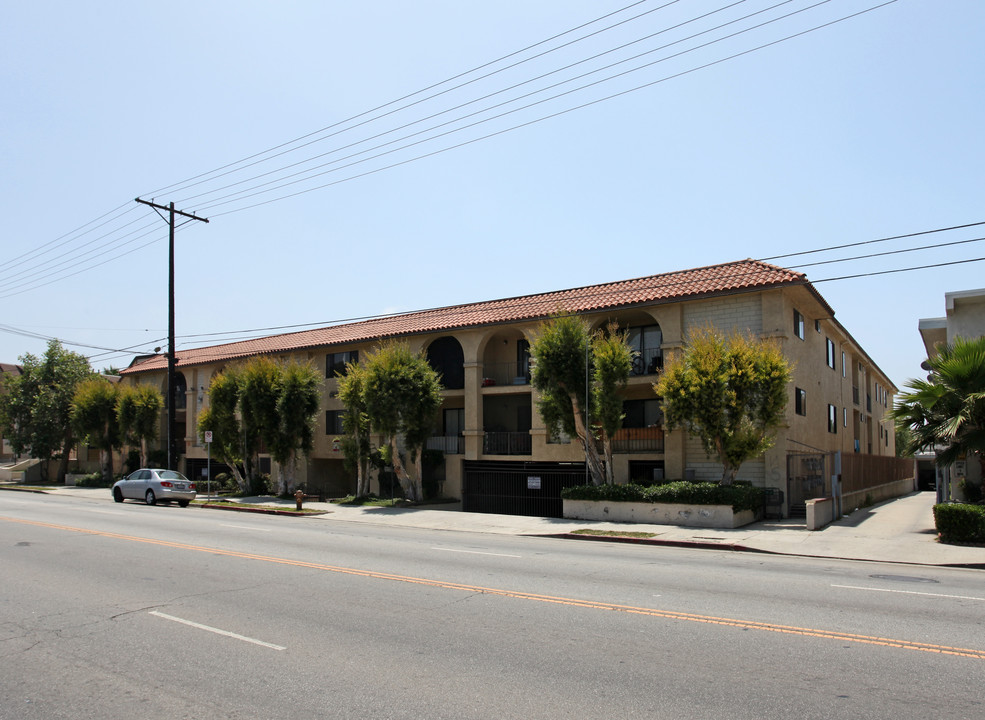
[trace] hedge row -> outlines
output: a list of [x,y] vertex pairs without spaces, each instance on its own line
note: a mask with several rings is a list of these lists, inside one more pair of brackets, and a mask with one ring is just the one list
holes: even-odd
[[764,489],[744,485],[720,485],[716,483],[697,483],[680,481],[646,487],[632,484],[623,485],[578,486],[562,490],[562,498],[572,500],[624,502],[674,503],[696,505],[722,505],[731,506],[734,511],[762,509],[764,500]]
[[939,532],[941,541],[947,543],[985,543],[985,506],[979,505],[951,503],[935,504],[933,511],[936,528]]

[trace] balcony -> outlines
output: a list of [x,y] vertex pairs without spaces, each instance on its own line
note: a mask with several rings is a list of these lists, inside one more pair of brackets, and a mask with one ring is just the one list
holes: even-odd
[[483,387],[495,386],[528,385],[530,381],[529,363],[506,362],[502,363],[484,363],[482,369],[482,379],[481,383]]
[[461,436],[433,436],[428,439],[426,447],[429,450],[437,450],[442,452],[446,455],[459,455],[464,453],[464,438]]
[[520,432],[484,432],[483,453],[489,455],[532,455],[531,434],[527,431]]
[[662,349],[658,348],[649,348],[643,350],[633,358],[633,364],[631,374],[633,376],[652,375],[658,373],[663,367],[663,360]]
[[647,428],[622,428],[613,436],[612,445],[613,453],[651,453],[664,451],[664,431],[662,427],[649,427]]

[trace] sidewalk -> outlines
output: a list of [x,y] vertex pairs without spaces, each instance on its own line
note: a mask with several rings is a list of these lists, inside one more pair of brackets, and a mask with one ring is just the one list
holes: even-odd
[[[848,559],[944,566],[967,566],[985,569],[985,548],[941,544],[937,542],[932,512],[935,496],[931,491],[912,494],[868,508],[860,509],[819,531],[808,531],[801,520],[762,521],[737,529],[688,528],[664,525],[646,525],[460,512],[460,505],[439,505],[421,508],[354,507],[306,501],[305,508],[324,510],[324,515],[310,516],[314,521],[349,522],[467,532],[519,535],[562,536],[590,540],[602,540],[750,551],[810,557]],[[645,540],[569,535],[576,530],[652,533],[654,537]],[[67,487],[45,489],[49,493],[111,500],[108,490]],[[295,501],[272,498],[242,498],[239,502],[294,509]]]

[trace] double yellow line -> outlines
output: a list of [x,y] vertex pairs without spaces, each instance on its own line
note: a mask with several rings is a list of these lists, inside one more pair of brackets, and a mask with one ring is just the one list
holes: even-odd
[[537,594],[505,589],[493,588],[351,568],[208,547],[54,524],[10,518],[1,518],[10,522],[178,549],[209,553],[228,557],[266,562],[376,579],[402,582],[431,587],[591,609],[621,612],[658,618],[710,624],[754,630],[919,651],[985,661],[985,651],[888,638],[696,614]]

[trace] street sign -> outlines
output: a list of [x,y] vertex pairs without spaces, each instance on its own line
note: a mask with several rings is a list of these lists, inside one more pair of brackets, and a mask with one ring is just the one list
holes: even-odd
[[213,439],[213,435],[212,431],[205,431],[204,434],[205,443],[212,443]]

